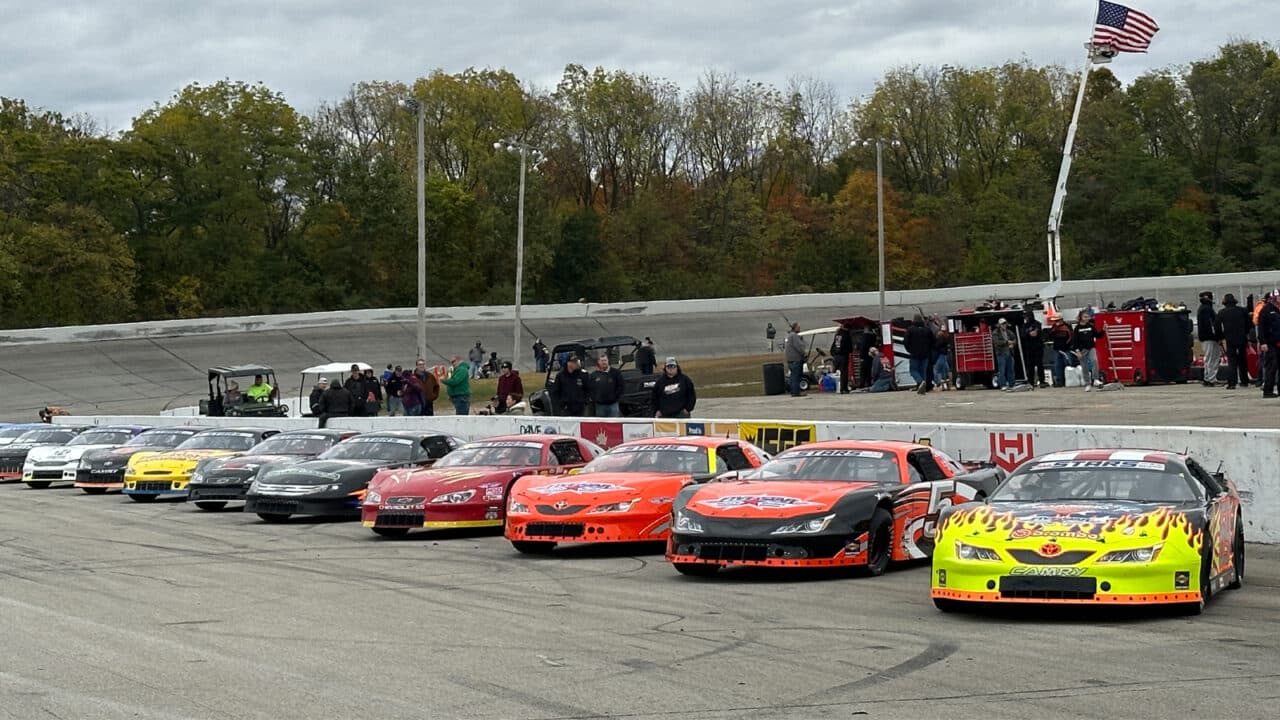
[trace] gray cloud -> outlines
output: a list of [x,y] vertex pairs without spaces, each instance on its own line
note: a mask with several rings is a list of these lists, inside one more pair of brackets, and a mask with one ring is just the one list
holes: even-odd
[[[341,96],[352,83],[364,80],[411,80],[439,67],[452,73],[470,67],[505,67],[542,88],[554,87],[567,63],[627,69],[670,79],[689,89],[708,67],[777,85],[796,75],[812,75],[831,82],[846,98],[868,94],[887,69],[903,65],[992,65],[1022,59],[1079,68],[1095,5],[1094,0],[654,0],[644,3],[612,3],[601,0],[489,0],[485,2],[305,0],[204,0],[198,4],[165,0],[51,0],[43,4],[0,0],[0,94],[66,113],[85,112],[110,129],[125,129],[136,115],[192,81],[211,82],[224,77],[265,83],[306,113],[323,101]],[[1271,39],[1257,34],[1280,27],[1280,4],[1258,0],[1221,0],[1215,3],[1175,0],[1143,0],[1135,3],[1163,26],[1148,56],[1122,56],[1111,67],[1125,81],[1151,68],[1183,64],[1211,55],[1219,45],[1238,38]]]

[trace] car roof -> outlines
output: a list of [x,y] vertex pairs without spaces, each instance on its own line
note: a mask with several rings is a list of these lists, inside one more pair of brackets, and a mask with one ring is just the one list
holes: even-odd
[[154,432],[158,432],[169,431],[169,432],[178,431],[196,433],[212,429],[220,429],[215,427],[207,426],[175,425],[170,426],[158,426],[147,429],[142,434]]
[[236,377],[245,376],[273,374],[274,370],[268,366],[257,364],[246,364],[248,365],[230,366],[222,366],[212,367],[208,369],[208,375],[211,380],[217,376],[232,376]]
[[303,429],[295,429],[283,431],[274,436],[307,435],[312,436],[316,435],[335,436],[353,436],[360,433],[357,431],[344,429],[328,428],[307,428]]
[[661,437],[646,438],[629,441],[614,447],[630,447],[648,445],[670,445],[674,444],[694,446],[708,448],[716,448],[727,441],[736,443],[736,439],[713,436],[696,435],[695,436]]
[[387,430],[380,430],[360,434],[360,437],[366,438],[377,437],[388,437],[417,439],[440,436],[447,437],[452,437],[450,433],[438,431]]
[[127,425],[107,425],[94,427],[89,429],[95,430],[118,431],[131,431],[138,434],[154,428],[152,426],[138,425]]
[[523,434],[516,434],[488,437],[472,441],[468,445],[492,442],[536,442],[542,444],[563,440],[578,440],[579,438],[570,435],[558,434],[548,434],[527,433]]
[[334,362],[310,367],[300,371],[300,375],[320,374],[318,375],[341,374],[349,373],[352,365],[358,366],[361,372],[373,369],[368,363],[358,362]]
[[836,439],[809,443],[793,447],[787,450],[808,449],[848,449],[894,451],[907,451],[919,449],[929,449],[929,446],[914,442],[897,440]]
[[1088,449],[1057,451],[1033,458],[1028,463],[1063,461],[1122,461],[1171,462],[1184,463],[1187,459],[1187,455],[1171,451],[1150,449],[1130,448],[1092,448]]
[[575,348],[592,349],[624,345],[639,345],[641,341],[632,336],[605,336],[596,338],[588,338],[558,343],[552,350],[553,353]]
[[273,431],[274,428],[250,426],[229,426],[225,427],[213,427],[202,430],[201,433],[214,431],[246,433],[260,433]]

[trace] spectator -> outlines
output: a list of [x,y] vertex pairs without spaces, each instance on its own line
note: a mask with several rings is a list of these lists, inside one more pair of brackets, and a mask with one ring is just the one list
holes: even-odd
[[254,382],[246,392],[246,396],[250,402],[260,403],[264,403],[269,401],[274,391],[271,385],[265,382],[262,375],[254,375]]
[[545,373],[548,365],[549,350],[539,337],[533,346],[533,354],[535,362],[536,371],[540,374]]
[[1044,378],[1044,336],[1043,327],[1031,309],[1026,309],[1023,323],[1021,327],[1024,369],[1027,375],[1027,380],[1032,386],[1049,387]]
[[1225,343],[1228,367],[1226,389],[1235,389],[1238,381],[1246,387],[1250,382],[1247,359],[1248,336],[1251,322],[1247,312],[1240,306],[1232,293],[1226,293],[1223,299],[1223,309],[1217,313],[1217,335]]
[[653,390],[652,401],[654,409],[654,416],[660,418],[689,418],[696,404],[696,389],[691,379],[682,373],[676,357],[668,356],[665,362],[663,375],[657,380]]
[[496,352],[491,352],[485,363],[482,373],[485,378],[489,377],[491,375],[497,375],[500,371],[500,362]]
[[1211,387],[1217,385],[1217,379],[1221,366],[1222,352],[1217,314],[1214,308],[1214,297],[1212,291],[1204,291],[1199,294],[1199,307],[1197,313],[1197,333],[1203,355],[1203,369],[1202,386]]
[[351,415],[353,410],[356,406],[355,400],[346,386],[333,383],[321,396],[319,406],[319,428],[325,428],[330,418],[337,417],[345,417]]
[[485,351],[482,346],[481,341],[478,340],[475,345],[469,352],[468,359],[470,363],[470,378],[474,379],[481,377],[482,368],[485,358]]
[[496,395],[496,411],[500,414],[508,412],[511,407],[523,399],[523,387],[521,378],[518,371],[514,370],[510,361],[503,361],[498,379]]
[[371,417],[375,417],[379,415],[382,407],[382,386],[378,380],[374,375],[372,368],[364,370],[363,385],[363,401],[365,405],[365,415]]
[[1049,332],[1049,336],[1054,353],[1054,365],[1053,372],[1055,387],[1065,387],[1065,367],[1078,365],[1072,350],[1073,334],[1071,329],[1060,315],[1054,314],[1050,316],[1051,326]]
[[[469,415],[470,401],[470,379],[467,366],[463,364],[460,356],[454,356],[451,361],[452,369],[449,375],[444,378],[442,382],[446,386],[449,399],[453,405],[456,415]],[[476,348],[480,348],[478,342]],[[474,362],[472,366],[474,372]]]
[[329,382],[327,378],[321,377],[311,391],[308,404],[309,411],[312,416],[319,416],[320,412],[320,400],[324,393],[329,387]]
[[619,370],[610,366],[610,361],[607,353],[601,352],[597,357],[595,370],[588,377],[588,393],[594,406],[594,415],[598,417],[621,417],[620,402],[625,390],[623,378]]
[[1097,332],[1093,322],[1092,314],[1086,309],[1079,312],[1077,324],[1073,330],[1071,348],[1083,369],[1083,379],[1086,392],[1091,390],[1094,385],[1101,386],[1102,382],[1098,375],[1096,348],[1096,340]]
[[1277,376],[1280,372],[1280,351],[1276,350],[1280,342],[1280,291],[1274,291],[1268,295],[1258,315],[1258,333],[1260,349],[1264,354],[1263,398],[1274,398],[1277,381]]
[[791,323],[790,331],[784,342],[784,357],[787,363],[790,374],[790,394],[794,397],[801,397],[801,382],[804,371],[804,366],[808,353],[808,346],[804,337],[800,335],[800,323]]
[[1014,354],[1017,339],[1016,333],[1005,318],[1001,317],[992,333],[992,346],[996,364],[996,384],[1002,391],[1008,391],[1015,383]]
[[229,382],[225,398],[225,405],[240,404],[244,398],[237,381],[233,380]]
[[775,346],[776,330],[772,323],[768,321],[766,328],[766,336],[768,343],[769,352],[771,353],[776,351]]
[[[394,416],[405,413],[401,397],[405,383],[404,371],[401,366],[396,365],[384,384],[388,416]],[[408,373],[411,378],[412,373]]]
[[423,416],[426,405],[424,398],[424,391],[420,381],[414,373],[408,370],[403,370],[401,375],[400,398],[405,416]]
[[344,381],[343,385],[353,399],[354,405],[349,413],[354,416],[363,416],[365,407],[363,400],[365,399],[364,382],[359,366],[353,363],[350,368],[350,376]]
[[637,350],[635,354],[635,360],[639,373],[646,375],[650,375],[654,373],[656,368],[656,355],[652,340],[648,337],[646,337],[643,344]]
[[850,356],[852,348],[852,340],[848,328],[841,325],[834,335],[830,349],[834,369],[840,373],[840,381],[837,389],[840,394],[848,394],[850,387]]
[[586,407],[589,397],[589,379],[587,374],[581,367],[581,361],[577,354],[571,353],[563,360],[562,368],[554,378],[552,398],[556,416],[579,417],[585,415]]
[[935,343],[934,335],[925,324],[923,316],[917,314],[904,336],[904,345],[909,357],[909,364],[910,374],[915,384],[914,390],[921,392],[925,390],[928,362]]
[[945,326],[941,326],[935,336],[934,352],[935,358],[933,372],[935,386],[944,391],[951,390],[950,377],[951,373],[949,360],[951,339],[950,333]]
[[868,349],[869,381],[865,391],[875,393],[893,390],[893,371],[888,362],[877,347],[872,346]]
[[393,369],[393,365],[389,362],[380,377],[380,381],[384,386],[393,377],[398,375],[399,368],[397,365],[394,371]]

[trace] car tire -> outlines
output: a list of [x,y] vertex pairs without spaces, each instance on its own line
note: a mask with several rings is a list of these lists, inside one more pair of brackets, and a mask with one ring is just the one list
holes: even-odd
[[934,598],[933,603],[938,610],[944,613],[955,613],[963,611],[963,603],[952,599],[938,598]]
[[132,501],[140,503],[150,503],[155,501],[158,497],[157,495],[147,494],[129,494],[128,496]]
[[1212,597],[1211,576],[1211,567],[1210,556],[1212,552],[1207,540],[1201,552],[1202,556],[1200,572],[1200,585],[1201,599],[1195,602],[1183,603],[1179,608],[1182,614],[1190,616],[1200,615]]
[[711,577],[717,574],[721,567],[719,564],[696,563],[673,563],[674,567],[680,574],[693,577]]
[[867,575],[874,576],[880,576],[887,570],[892,558],[893,538],[893,518],[891,513],[882,507],[877,507],[873,513],[868,528],[867,564],[864,569]]
[[226,501],[197,501],[193,504],[201,510],[208,511],[216,511],[221,510],[226,507],[227,503]]
[[551,553],[555,547],[557,543],[546,541],[520,541],[514,540],[510,542],[515,549],[522,554],[543,555]]
[[1238,589],[1244,586],[1245,572],[1245,553],[1243,525],[1240,518],[1237,516],[1235,534],[1233,545],[1233,567],[1235,575],[1233,582],[1226,587],[1233,590]]
[[107,488],[95,487],[85,487],[80,489],[86,494],[95,495],[99,495],[107,493]]
[[282,523],[288,520],[291,516],[290,514],[278,513],[257,513],[258,517],[265,522],[270,523]]
[[384,538],[400,538],[406,536],[409,532],[410,528],[394,527],[374,527],[372,529],[374,533]]

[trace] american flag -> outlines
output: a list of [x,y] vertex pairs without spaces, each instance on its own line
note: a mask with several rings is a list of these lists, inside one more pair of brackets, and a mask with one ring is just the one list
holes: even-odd
[[1154,35],[1158,32],[1159,27],[1151,17],[1137,10],[1105,0],[1100,0],[1092,40],[1093,45],[1110,47],[1119,52],[1146,52]]

